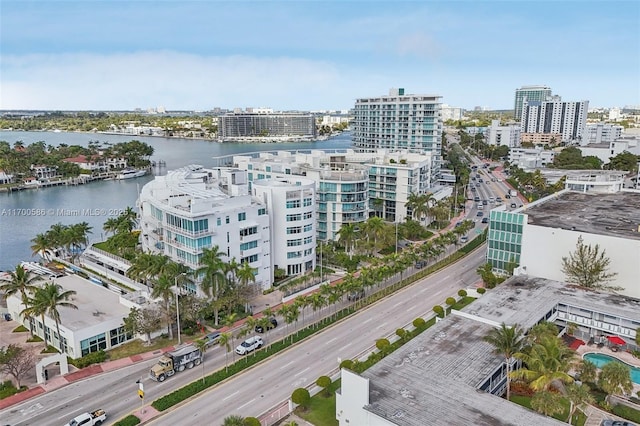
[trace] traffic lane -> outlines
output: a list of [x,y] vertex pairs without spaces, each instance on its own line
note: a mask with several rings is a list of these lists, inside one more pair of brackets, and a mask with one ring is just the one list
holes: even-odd
[[[374,344],[376,339],[392,334],[399,327],[405,326],[417,317],[431,312],[432,306],[443,303],[444,299],[470,284],[451,278],[456,274],[468,281],[474,275],[477,279],[476,269],[485,261],[481,249],[459,263],[396,293],[339,323],[322,333],[288,350],[282,354],[238,376],[152,422],[153,425],[198,424],[204,419],[221,419],[232,414],[257,417],[282,401],[287,400],[294,389],[313,383],[321,375],[326,374],[338,367],[338,358],[343,359],[353,358]],[[424,297],[420,304],[415,304],[416,296]]]

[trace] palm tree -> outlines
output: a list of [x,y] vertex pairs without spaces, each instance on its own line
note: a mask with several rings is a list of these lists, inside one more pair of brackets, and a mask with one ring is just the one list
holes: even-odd
[[377,248],[378,239],[381,237],[385,227],[385,223],[383,219],[378,217],[370,217],[364,224],[365,232],[367,236],[367,240],[369,241],[373,238],[373,244],[374,252]]
[[572,359],[575,357],[575,353],[568,348],[556,337],[543,337],[540,341],[529,347],[523,352],[516,353],[515,356],[523,361],[525,365],[524,367],[511,373],[512,377],[518,378],[522,378],[528,381],[531,388],[535,391],[540,391],[547,390],[552,386],[563,391],[561,383],[573,383],[573,378],[567,373],[571,366]]
[[204,386],[205,380],[204,357],[205,352],[206,354],[207,348],[207,342],[203,339],[199,339],[195,342],[197,347],[201,352],[203,354],[202,359],[202,382]]
[[[14,295],[20,294],[22,304],[26,309],[29,305],[29,293],[33,293],[38,288],[36,283],[43,280],[42,277],[38,276],[27,270],[21,265],[17,265],[14,271],[8,272],[8,277],[0,280],[0,290],[6,297]],[[28,320],[32,317],[25,313],[25,318]],[[33,338],[33,331],[31,326],[28,327]]]
[[527,335],[527,339],[530,344],[540,343],[539,342],[546,338],[553,338],[557,337],[558,333],[558,328],[553,322],[544,321],[535,325],[528,331]]
[[[248,289],[250,284],[251,283],[255,283],[255,277],[254,270],[248,262],[244,262],[235,272],[237,278],[240,284],[242,289]],[[247,300],[246,300],[241,301],[246,304]]]
[[31,241],[32,245],[30,247],[32,251],[32,255],[40,254],[46,261],[49,261],[48,250],[55,248],[55,247],[52,243],[51,239],[45,234],[41,233],[36,235]]
[[44,325],[44,313],[54,320],[58,337],[60,353],[64,352],[63,342],[59,327],[60,321],[60,314],[58,309],[61,307],[73,309],[79,309],[76,305],[68,301],[76,292],[72,290],[64,291],[61,285],[49,282],[42,287],[36,288],[33,299],[33,305],[36,309],[43,317],[43,327]]
[[568,424],[572,424],[572,418],[575,411],[578,408],[582,409],[585,405],[590,404],[594,402],[594,397],[592,396],[590,388],[584,384],[579,385],[574,383],[566,387],[567,394],[570,404],[569,416],[567,420]]
[[164,274],[159,277],[152,290],[151,295],[152,298],[162,298],[165,305],[165,310],[164,314],[168,329],[169,338],[173,340],[173,331],[172,327],[174,315],[170,305],[171,299],[177,297],[174,293],[174,280],[166,274]]
[[226,279],[225,274],[225,265],[221,258],[224,254],[219,251],[219,246],[216,245],[209,249],[205,248],[200,261],[203,266],[196,270],[196,275],[202,278],[201,287],[204,293],[214,300],[214,320],[216,325],[219,324],[219,306],[217,302],[226,289],[225,286]]
[[631,374],[630,368],[625,364],[616,361],[614,362],[610,362],[603,366],[600,373],[598,383],[600,388],[610,395],[618,393],[629,393],[633,390],[633,385],[630,374]]
[[245,426],[244,417],[237,415],[232,415],[225,417],[221,426]]
[[563,412],[564,407],[562,403],[562,396],[555,392],[551,392],[546,390],[537,393],[532,397],[531,402],[531,407],[535,410],[547,416],[551,416],[555,414]]
[[138,215],[131,207],[127,207],[125,210],[118,218],[121,224],[121,229],[126,229],[127,232],[131,232],[137,226],[138,222]]
[[338,232],[339,240],[344,246],[347,254],[348,254],[350,259],[352,258],[353,254],[353,245],[355,241],[356,237],[357,231],[356,225],[352,223],[346,223],[342,224]]
[[588,360],[583,359],[578,368],[579,377],[581,382],[594,383],[597,378],[597,369],[596,365],[592,362]]
[[523,329],[517,324],[511,327],[508,326],[503,322],[499,328],[494,328],[483,339],[494,347],[494,353],[503,355],[505,359],[505,363],[507,368],[506,381],[506,396],[507,400],[510,400],[510,380],[511,358],[522,350],[523,344]]
[[228,371],[228,354],[231,350],[231,346],[232,340],[233,338],[232,333],[226,332],[220,334],[219,343],[220,346],[225,348],[226,352],[225,353],[225,370]]
[[118,219],[119,218],[108,218],[103,225],[103,230],[108,233],[111,232],[109,233],[117,234],[120,229],[120,223]]

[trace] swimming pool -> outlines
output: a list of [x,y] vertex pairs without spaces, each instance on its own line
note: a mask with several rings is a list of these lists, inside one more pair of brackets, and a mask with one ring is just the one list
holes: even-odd
[[640,368],[634,367],[614,357],[609,356],[604,354],[594,353],[588,353],[583,356],[584,359],[589,361],[596,365],[596,367],[601,368],[606,364],[613,361],[616,362],[620,362],[630,367],[631,369],[631,381],[637,384],[640,384]]

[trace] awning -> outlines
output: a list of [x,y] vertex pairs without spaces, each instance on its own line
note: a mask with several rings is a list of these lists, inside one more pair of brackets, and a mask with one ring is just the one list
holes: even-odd
[[621,338],[617,336],[607,336],[607,339],[612,343],[618,345],[626,345],[626,342]]

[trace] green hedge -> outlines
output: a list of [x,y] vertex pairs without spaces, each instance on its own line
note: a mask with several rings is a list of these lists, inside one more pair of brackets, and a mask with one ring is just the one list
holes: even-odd
[[99,363],[103,362],[107,360],[108,356],[106,352],[102,350],[95,352],[93,352],[81,358],[75,359],[68,358],[68,362],[76,367],[81,369],[90,365]]
[[29,388],[26,386],[21,386],[21,388],[20,389],[16,388],[14,384],[9,380],[6,381],[0,384],[0,399],[3,399],[23,391],[27,390]]
[[140,424],[141,420],[137,417],[133,415],[128,415],[128,416],[120,420],[113,425],[116,426],[134,426]]
[[618,404],[613,407],[612,412],[618,416],[622,417],[628,420],[638,423],[640,422],[640,411],[624,405]]

